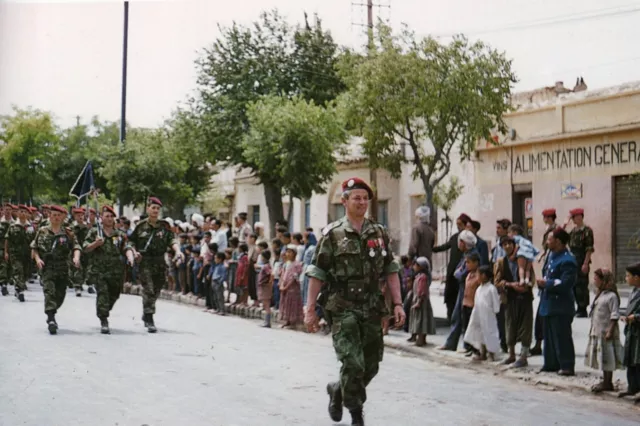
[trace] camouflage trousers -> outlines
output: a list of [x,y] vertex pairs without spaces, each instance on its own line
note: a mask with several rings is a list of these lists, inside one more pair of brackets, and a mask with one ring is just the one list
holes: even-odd
[[579,269],[577,276],[576,284],[574,288],[574,293],[577,305],[579,310],[586,310],[589,305],[590,298],[589,289],[589,275],[583,273]]
[[105,274],[97,276],[92,276],[91,282],[95,284],[97,293],[96,304],[96,312],[99,319],[107,318],[114,305],[120,296],[123,283],[123,273],[109,274]]
[[4,251],[0,249],[0,284],[9,284],[10,280],[10,262],[4,260]]
[[69,275],[64,270],[52,271],[45,268],[41,275],[41,279],[43,286],[44,300],[44,310],[46,314],[55,314],[62,305],[65,299],[67,287],[69,283]]
[[70,282],[74,288],[82,290],[83,284],[86,284],[87,276],[86,272],[87,270],[86,266],[82,260],[80,268],[76,268],[72,261],[69,264],[69,276]]
[[143,290],[142,298],[144,314],[155,314],[155,305],[157,300],[166,281],[166,266],[163,258],[156,259],[152,258],[154,260],[147,260],[143,259],[139,269],[139,275]]
[[380,316],[371,316],[354,309],[348,309],[340,313],[332,312],[332,331],[333,345],[338,359],[342,364],[340,372],[340,385],[343,397],[343,405],[349,410],[361,409],[366,400],[366,387],[377,374],[383,357],[384,344]]
[[28,277],[28,266],[30,259],[25,256],[14,255],[10,255],[10,279],[11,283],[15,286],[15,291],[25,291],[27,288],[26,281]]

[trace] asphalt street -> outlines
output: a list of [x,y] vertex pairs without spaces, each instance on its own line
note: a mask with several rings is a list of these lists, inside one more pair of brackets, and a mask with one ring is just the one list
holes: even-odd
[[[74,425],[107,426],[210,425],[237,426],[333,425],[327,414],[326,382],[336,378],[339,367],[328,337],[275,329],[260,329],[257,322],[234,317],[219,317],[188,306],[159,300],[156,315],[157,334],[148,335],[141,322],[141,297],[122,295],[110,317],[112,335],[101,335],[95,312],[95,296],[75,297],[70,290],[58,316],[59,332],[55,337],[48,334],[43,311],[43,297],[38,286],[31,284],[25,304],[12,297],[0,297],[0,426],[69,426]],[[365,415],[367,425],[403,426],[422,425],[637,425],[640,411],[631,406],[594,397],[547,390],[503,379],[452,368],[387,351],[379,374],[369,387]],[[346,412],[342,425],[351,424]]]

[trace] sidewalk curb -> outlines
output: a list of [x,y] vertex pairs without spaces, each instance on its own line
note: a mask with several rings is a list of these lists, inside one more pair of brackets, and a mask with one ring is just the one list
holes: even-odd
[[[453,355],[449,355],[444,352],[436,350],[433,343],[429,343],[427,347],[421,348],[389,341],[385,339],[384,343],[385,347],[411,355],[424,360],[454,368],[460,368],[487,375],[498,376],[511,380],[515,380],[538,387],[545,387],[550,391],[564,391],[585,394],[597,398],[634,405],[631,401],[617,398],[616,392],[605,392],[598,394],[592,393],[590,389],[591,384],[573,383],[558,376],[547,373],[538,373],[531,367],[518,370],[497,364],[489,363],[474,363],[464,358]],[[225,307],[226,314],[251,319],[264,319],[266,314],[262,308],[231,305],[227,303]],[[202,308],[206,307],[206,300],[192,295],[186,295],[174,293],[162,289],[160,298],[166,300]],[[580,372],[571,380],[589,380],[595,383],[601,375],[588,372]],[[142,290],[141,286],[134,285],[124,289],[123,294],[142,295]],[[272,309],[272,320],[275,322],[279,320],[279,311]],[[619,387],[620,383],[614,383],[614,386]]]

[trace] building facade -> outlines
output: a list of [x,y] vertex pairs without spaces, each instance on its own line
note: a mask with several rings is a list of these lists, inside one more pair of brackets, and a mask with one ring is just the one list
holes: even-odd
[[[595,250],[592,270],[601,267],[612,267],[619,279],[623,278],[625,265],[640,261],[637,238],[640,227],[640,181],[633,176],[640,172],[640,83],[630,83],[625,85],[601,90],[557,95],[545,100],[526,104],[506,118],[512,134],[498,137],[498,144],[483,143],[478,148],[475,174],[479,209],[476,217],[483,223],[494,223],[497,218],[507,217],[523,225],[536,245],[541,246],[544,229],[541,213],[545,208],[556,208],[558,215],[558,223],[563,224],[570,210],[579,207],[585,209],[585,223],[593,228],[595,236]],[[490,237],[491,231],[488,226],[485,236]]]

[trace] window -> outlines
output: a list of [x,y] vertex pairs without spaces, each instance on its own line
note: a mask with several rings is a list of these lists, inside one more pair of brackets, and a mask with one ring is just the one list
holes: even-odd
[[311,213],[310,204],[310,200],[306,199],[308,200],[305,200],[304,211],[304,226],[305,228],[310,227],[310,217]]
[[251,217],[252,224],[255,225],[255,223],[260,221],[260,206],[258,205],[252,205],[254,206],[249,206],[248,210]]
[[378,205],[377,222],[384,226],[388,228],[388,201],[384,200],[386,201],[378,201]]
[[340,219],[345,216],[345,209],[344,205],[340,204],[334,204],[333,219],[335,221]]

